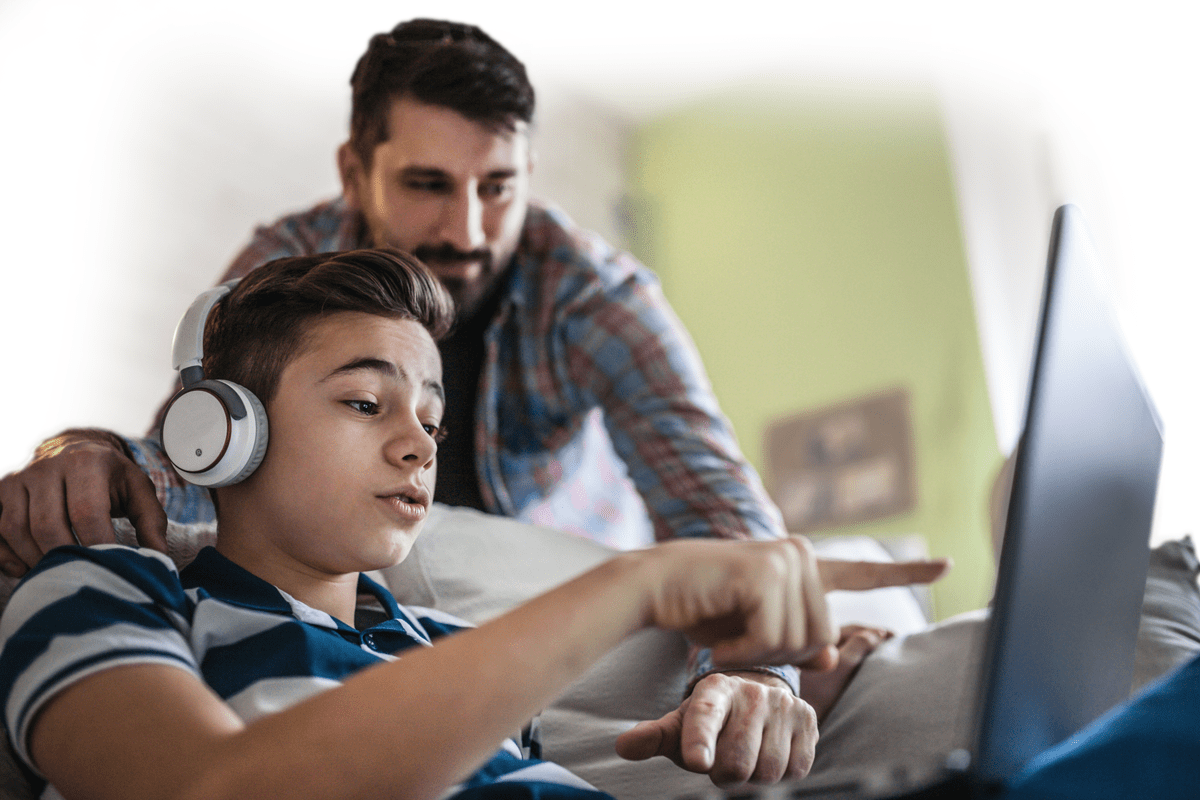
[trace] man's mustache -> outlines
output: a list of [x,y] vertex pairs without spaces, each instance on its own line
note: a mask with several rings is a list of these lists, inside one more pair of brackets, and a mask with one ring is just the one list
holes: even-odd
[[447,264],[471,262],[480,262],[486,271],[491,265],[491,253],[487,248],[482,248],[471,251],[460,251],[452,245],[445,243],[440,245],[418,245],[413,251],[414,256],[428,265],[434,263]]

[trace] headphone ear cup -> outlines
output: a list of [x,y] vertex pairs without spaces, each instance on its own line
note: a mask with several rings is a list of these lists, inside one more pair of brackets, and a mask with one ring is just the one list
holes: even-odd
[[232,478],[215,486],[223,486],[238,483],[250,476],[261,463],[265,455],[269,438],[268,422],[265,408],[256,395],[239,385],[226,381],[220,381],[231,387],[241,395],[246,405],[249,417],[254,419],[254,432],[248,435],[246,448],[247,454],[241,470]]
[[164,415],[161,436],[164,451],[180,476],[191,483],[212,488],[231,485],[247,478],[262,461],[268,444],[268,424],[265,409],[260,401],[247,389],[230,381],[200,381],[177,394],[171,401]]

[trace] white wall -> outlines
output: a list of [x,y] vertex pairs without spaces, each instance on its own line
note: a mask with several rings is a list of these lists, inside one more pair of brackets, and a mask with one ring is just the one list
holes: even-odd
[[[0,473],[21,465],[37,442],[68,425],[98,425],[126,432],[142,432],[173,381],[168,359],[173,326],[191,298],[212,283],[247,240],[253,226],[337,193],[334,150],[345,137],[349,108],[348,77],[369,36],[398,22],[393,4],[362,4],[335,18],[326,17],[324,6],[299,4],[300,14],[283,14],[286,4],[213,4],[200,11],[147,2],[18,2],[0,6],[0,182],[0,222],[7,251],[0,259],[5,279],[0,295],[0,371],[9,390],[0,402]],[[626,134],[625,118],[600,102],[545,82],[541,94],[534,192],[564,205],[580,222],[615,238]]]
[[[767,74],[817,82],[935,83],[951,87],[946,96],[971,97],[983,116],[1046,129],[1058,187],[1086,194],[1110,265],[1130,337],[1168,425],[1168,461],[1159,513],[1160,530],[1172,533],[1196,527],[1199,430],[1190,406],[1197,393],[1196,254],[1189,232],[1200,211],[1195,101],[1200,62],[1193,40],[1196,13],[1183,3],[1152,0],[1132,9],[1073,0],[982,5],[939,0],[845,4],[806,1],[786,5],[755,0],[681,18],[664,4],[617,0],[585,19],[578,5],[537,2],[354,2],[215,2],[183,5],[137,0],[8,0],[0,3],[0,231],[4,244],[0,290],[0,472],[19,466],[37,441],[67,424],[99,424],[127,431],[140,430],[171,380],[166,352],[175,318],[194,292],[208,285],[245,240],[251,226],[337,190],[331,154],[344,133],[348,73],[370,34],[420,13],[476,21],[523,58],[545,96],[541,186],[585,223],[611,230],[610,205],[618,194],[623,135],[629,122],[722,82]],[[1014,341],[1024,328],[1028,276],[1004,281],[981,301],[982,317],[1013,320],[991,342]],[[1045,250],[1036,214],[1005,219],[1008,264]],[[991,358],[994,387],[1021,381],[1012,343],[1008,360]],[[1013,97],[1036,110],[1027,118],[1003,113]],[[584,136],[583,145],[553,134],[556,129]],[[552,139],[571,142],[552,152]]]

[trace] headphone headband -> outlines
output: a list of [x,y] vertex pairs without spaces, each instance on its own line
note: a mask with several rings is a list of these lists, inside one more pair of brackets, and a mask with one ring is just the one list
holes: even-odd
[[172,347],[173,368],[179,372],[185,388],[203,379],[202,364],[205,323],[211,310],[225,295],[229,294],[240,279],[235,279],[203,292],[197,297],[189,307],[179,322],[174,335]]
[[238,281],[234,280],[204,292],[190,305],[177,326],[172,347],[173,366],[179,371],[183,388],[168,405],[162,422],[161,441],[166,454],[181,476],[189,482],[210,487],[226,486],[244,479],[256,468],[264,456],[268,438],[266,413],[260,401],[248,390],[229,381],[205,379],[202,366],[205,323],[212,310]]

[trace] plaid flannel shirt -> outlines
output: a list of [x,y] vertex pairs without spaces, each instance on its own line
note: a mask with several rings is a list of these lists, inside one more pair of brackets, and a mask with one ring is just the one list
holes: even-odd
[[[655,276],[635,259],[574,226],[561,212],[531,204],[499,311],[485,333],[486,355],[476,416],[475,444],[481,492],[491,512],[580,533],[621,548],[677,537],[772,538],[785,530],[756,473],[741,454],[730,426],[721,413],[691,339],[665,300]],[[366,244],[364,223],[339,198],[257,229],[249,245],[235,260],[222,280],[239,277],[273,258],[356,248]],[[214,515],[207,490],[184,483],[168,465],[154,434],[147,440],[126,440],[136,459],[154,480],[169,517],[182,522],[210,520]]]

